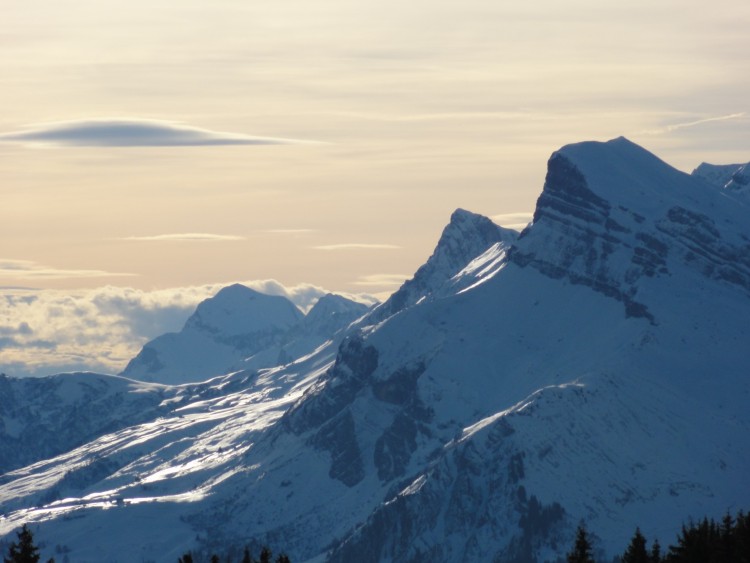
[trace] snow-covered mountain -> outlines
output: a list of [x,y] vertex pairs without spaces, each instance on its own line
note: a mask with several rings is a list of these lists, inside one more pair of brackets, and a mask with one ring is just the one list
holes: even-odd
[[449,224],[445,227],[434,251],[424,265],[420,267],[412,278],[404,282],[398,290],[369,316],[368,321],[373,324],[418,303],[457,292],[491,274],[504,257],[505,251],[518,235],[516,231],[503,228],[493,223],[489,218],[458,208],[451,216]]
[[366,306],[340,296],[328,295],[321,298],[306,316],[290,301],[284,297],[263,294],[239,284],[221,289],[215,296],[202,302],[180,332],[162,335],[147,343],[122,372],[123,376],[144,381],[174,384],[200,381],[238,369],[257,369],[271,367],[287,362],[311,352],[366,312]]
[[713,165],[706,163],[702,163],[693,171],[692,175],[702,178],[712,185],[716,187],[722,188],[728,192],[746,198],[750,197],[750,163],[743,164],[721,165]]
[[622,551],[636,526],[665,545],[673,541],[680,522],[690,517],[715,516],[750,506],[746,477],[750,469],[750,373],[750,227],[747,203],[719,185],[678,171],[624,138],[565,146],[552,155],[532,224],[516,238],[461,210],[453,216],[433,255],[398,297],[351,325],[339,346],[332,343],[271,369],[241,371],[199,384],[163,388],[158,412],[53,457],[4,474],[0,488],[0,534],[8,534],[23,522],[30,522],[52,556],[55,544],[74,561],[173,561],[188,549],[267,544],[299,561],[525,561],[553,559],[569,549],[575,525],[582,519],[599,538],[597,547],[610,556]]

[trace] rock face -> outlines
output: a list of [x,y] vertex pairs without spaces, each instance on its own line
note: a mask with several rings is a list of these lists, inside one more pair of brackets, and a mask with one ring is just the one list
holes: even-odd
[[[607,143],[586,143],[565,148],[553,155],[549,162],[544,190],[538,201],[532,228],[523,233],[510,254],[510,261],[522,267],[529,266],[552,278],[584,285],[622,302],[627,315],[657,321],[642,297],[649,289],[645,279],[672,275],[670,269],[687,267],[705,276],[750,290],[750,248],[742,230],[741,219],[716,193],[707,192],[701,183],[671,168],[643,149],[621,138]],[[719,228],[716,221],[706,214],[706,205],[720,206],[725,222]]]
[[[158,418],[105,434],[69,453],[7,474],[0,486],[0,534],[6,534],[30,519],[50,545],[65,544],[75,561],[102,561],[102,555],[171,562],[189,549],[217,551],[232,545],[269,545],[300,561],[427,562],[556,560],[569,550],[575,527],[582,519],[597,536],[598,560],[608,560],[623,551],[637,525],[647,537],[668,545],[688,518],[716,517],[750,503],[750,424],[747,370],[750,335],[750,227],[747,203],[701,178],[683,174],[622,137],[606,143],[582,143],[563,147],[552,156],[532,224],[516,238],[463,211],[455,214],[431,258],[388,304],[360,318],[315,352],[273,369],[235,373],[201,385],[174,387],[180,394],[162,401]],[[338,310],[336,300],[327,300],[319,312]],[[97,538],[84,533],[96,526]]]
[[286,363],[311,352],[366,311],[366,306],[339,296],[329,295],[322,297],[305,317],[287,298],[262,294],[236,283],[219,291],[217,295],[202,302],[180,332],[165,334],[146,344],[141,351],[127,366],[122,375],[140,380],[171,384],[200,381],[235,370],[267,368]]

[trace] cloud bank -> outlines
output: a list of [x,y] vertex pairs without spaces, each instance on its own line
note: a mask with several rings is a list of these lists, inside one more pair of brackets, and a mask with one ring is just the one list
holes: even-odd
[[[178,331],[198,304],[228,284],[221,283],[150,291],[111,286],[79,292],[44,290],[5,289],[0,292],[0,372],[18,376],[44,375],[66,371],[85,370],[112,373],[120,372],[146,341],[164,333]],[[263,293],[286,296],[305,312],[328,290],[309,284],[301,284],[289,287],[273,279],[240,282]],[[344,295],[371,305],[377,300],[367,294]]]
[[252,136],[244,134],[224,132],[190,126],[176,122],[135,118],[129,119],[105,119],[98,119],[57,122],[32,126],[22,131],[0,134],[0,142],[37,146],[74,147],[176,147],[238,145],[274,145],[307,143],[300,140]]

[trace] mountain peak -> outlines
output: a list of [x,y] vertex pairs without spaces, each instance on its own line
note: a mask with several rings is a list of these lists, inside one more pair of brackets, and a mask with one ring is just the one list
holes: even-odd
[[459,208],[452,213],[449,223],[444,229],[433,253],[423,268],[431,264],[446,272],[451,272],[451,276],[459,271],[471,260],[483,252],[490,246],[497,242],[512,242],[518,236],[515,231],[498,226],[487,217]]
[[129,362],[122,374],[132,378],[167,383],[181,383],[200,380],[223,373],[240,360],[272,345],[285,333],[304,319],[301,311],[286,297],[267,295],[240,284],[234,284],[223,288],[215,295],[201,302],[179,333],[168,333],[146,343],[140,353]]
[[259,292],[239,283],[235,283],[222,288],[214,295],[212,299],[225,299],[249,297],[264,295]]
[[470,262],[484,253],[494,245],[510,245],[519,236],[516,231],[498,226],[488,218],[482,215],[458,208],[451,215],[448,225],[444,228],[433,253],[424,265],[419,268],[412,279],[408,280],[384,303],[377,309],[371,320],[381,320],[417,303],[422,299],[438,294],[446,288],[452,278],[466,267]]
[[185,324],[185,330],[197,329],[212,332],[219,331],[227,335],[237,335],[269,330],[287,328],[299,322],[303,316],[294,304],[285,297],[263,294],[240,284],[234,284],[220,290],[216,295],[201,302],[194,313]]
[[[624,303],[627,317],[641,317],[657,322],[645,300],[648,280],[678,271],[720,280],[744,291],[750,291],[750,276],[745,257],[744,212],[717,191],[706,188],[706,180],[680,172],[640,146],[622,137],[606,142],[587,142],[568,145],[553,154],[549,161],[543,192],[538,200],[533,223],[510,253],[511,261],[522,267],[529,265],[552,278],[565,278],[573,283],[587,286]],[[708,212],[725,217],[722,224],[715,223]]]

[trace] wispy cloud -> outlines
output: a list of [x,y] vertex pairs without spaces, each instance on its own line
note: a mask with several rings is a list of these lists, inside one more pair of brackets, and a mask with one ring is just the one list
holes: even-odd
[[433,113],[411,114],[385,114],[350,112],[335,112],[334,115],[359,119],[375,121],[396,122],[440,121],[453,120],[485,120],[489,119],[498,120],[526,120],[540,118],[539,114],[527,112],[509,111],[496,111],[480,112],[464,111],[462,112],[449,112]]
[[312,248],[316,250],[333,251],[342,250],[363,249],[386,250],[397,249],[401,248],[400,246],[388,244],[353,243],[343,243],[339,244],[335,244],[314,246]]
[[271,234],[307,234],[312,233],[317,231],[314,229],[301,228],[297,229],[290,228],[288,229],[267,229],[260,232]]
[[117,240],[130,241],[148,241],[185,242],[206,241],[210,242],[215,241],[235,241],[246,240],[244,237],[232,235],[226,235],[207,233],[177,233],[173,234],[167,234],[144,236],[135,236],[123,237]]
[[385,287],[399,286],[411,276],[402,274],[372,274],[370,275],[361,276],[357,281],[353,282],[356,285],[362,286]]
[[309,143],[301,140],[253,136],[245,134],[218,131],[186,125],[178,122],[135,118],[126,119],[114,118],[97,119],[57,122],[28,126],[25,130],[0,134],[0,142],[15,143],[40,146],[107,147],[175,147],[231,145],[271,145]]
[[513,213],[505,213],[491,216],[491,219],[497,224],[506,228],[517,230],[521,230],[526,227],[533,217],[533,214],[529,212],[517,212]]
[[657,129],[647,130],[640,132],[643,134],[655,135],[667,133],[686,128],[694,127],[708,123],[726,121],[731,121],[745,118],[748,114],[747,111],[719,116],[709,117],[690,121],[673,124]]
[[125,273],[118,273],[99,270],[77,269],[67,269],[57,268],[39,264],[33,261],[26,260],[0,259],[0,277],[8,279],[23,280],[40,280],[86,278],[132,276],[137,274]]

